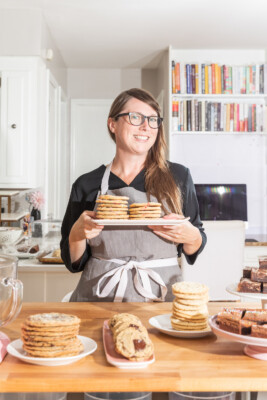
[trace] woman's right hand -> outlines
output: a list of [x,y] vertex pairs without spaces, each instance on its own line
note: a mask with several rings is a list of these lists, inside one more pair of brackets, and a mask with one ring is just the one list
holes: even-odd
[[103,229],[105,227],[97,224],[91,220],[93,219],[91,218],[95,218],[96,214],[94,211],[84,211],[77,220],[72,227],[69,237],[69,242],[77,242],[81,241],[85,239],[91,239],[99,235]]

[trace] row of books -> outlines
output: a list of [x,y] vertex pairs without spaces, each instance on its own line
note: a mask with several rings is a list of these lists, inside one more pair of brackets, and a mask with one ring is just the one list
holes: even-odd
[[196,99],[191,99],[189,100],[174,100],[172,103],[172,131],[216,131],[239,132],[263,132],[266,128],[266,123],[265,119],[267,114],[265,105],[261,104],[235,103],[218,102],[200,101]]
[[172,61],[172,93],[175,94],[255,94],[267,94],[267,64],[261,64],[240,66],[220,65],[215,63],[209,64],[188,64]]

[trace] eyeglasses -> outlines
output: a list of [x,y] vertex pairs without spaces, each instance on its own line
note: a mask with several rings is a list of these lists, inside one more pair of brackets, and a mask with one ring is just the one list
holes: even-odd
[[132,125],[137,126],[138,126],[142,125],[145,121],[146,118],[150,127],[150,128],[155,129],[159,128],[159,127],[163,121],[163,118],[156,116],[146,116],[140,113],[136,112],[130,112],[128,113],[123,113],[119,114],[114,118],[117,119],[122,116],[129,116],[129,121]]

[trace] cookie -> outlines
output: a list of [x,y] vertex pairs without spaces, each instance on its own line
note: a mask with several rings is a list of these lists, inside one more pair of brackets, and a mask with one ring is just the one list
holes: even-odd
[[68,314],[58,313],[53,312],[51,313],[46,313],[31,315],[26,319],[25,324],[31,326],[41,327],[56,326],[68,326],[72,325],[72,326],[81,324],[80,323],[80,319],[76,316]]
[[98,199],[97,198],[96,203],[105,204],[123,204],[128,205],[128,201],[124,200],[104,200]]
[[115,219],[113,220],[118,219],[129,219],[129,216],[127,215],[108,215],[96,214],[96,219]]
[[133,361],[142,361],[147,359],[153,354],[154,348],[152,343],[147,333],[143,331],[142,332],[138,329],[132,328],[134,327],[130,327],[125,329],[118,334],[116,338],[115,344],[115,348],[116,352]]
[[151,202],[147,202],[149,203],[133,203],[129,206],[130,210],[131,208],[146,207],[150,207],[161,206],[161,203]]
[[40,348],[35,348],[33,349],[28,346],[24,345],[23,344],[23,348],[30,356],[37,357],[45,357],[43,358],[61,357],[74,356],[79,354],[83,349],[83,346],[80,340],[78,338],[78,342],[76,346],[72,347],[65,346],[60,348],[55,347],[53,350],[53,348],[49,349],[45,348],[46,349]]
[[177,301],[173,301],[173,309],[187,311],[197,311],[197,310],[201,311],[205,309],[206,303],[206,302],[200,305],[189,305],[181,304],[181,303]]
[[116,324],[118,321],[131,322],[129,321],[140,323],[141,325],[141,323],[140,319],[136,316],[132,314],[128,313],[117,313],[119,314],[115,314],[111,319],[110,317],[108,324],[110,329],[113,330],[113,328]]
[[119,333],[123,331],[124,329],[132,327],[131,328],[137,329],[141,331],[147,329],[142,325],[141,321],[140,323],[136,321],[135,322],[131,321],[126,322],[122,320],[123,321],[118,321],[113,328],[112,333],[113,331],[113,336],[115,341]]
[[129,197],[125,196],[108,195],[107,195],[99,195],[98,199],[109,200],[129,200]]
[[210,297],[206,296],[205,297],[197,299],[175,298],[174,302],[176,300],[178,301],[180,305],[194,306],[198,306],[206,304],[208,302],[209,298]]
[[198,297],[200,298],[205,296],[208,292],[208,288],[206,285],[196,282],[191,282],[181,281],[183,282],[178,282],[172,285],[172,288],[173,294],[177,297],[191,296],[187,298],[190,298]]

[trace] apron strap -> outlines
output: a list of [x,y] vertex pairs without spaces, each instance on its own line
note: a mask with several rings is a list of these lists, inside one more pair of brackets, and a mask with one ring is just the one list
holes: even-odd
[[106,194],[108,190],[109,186],[109,178],[111,170],[112,165],[112,161],[110,164],[108,164],[104,173],[101,184],[101,195]]

